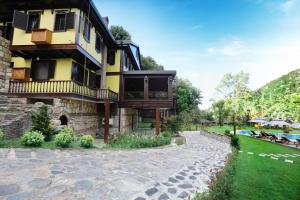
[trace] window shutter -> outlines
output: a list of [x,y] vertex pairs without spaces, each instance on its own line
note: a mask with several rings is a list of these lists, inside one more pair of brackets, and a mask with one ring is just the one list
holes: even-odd
[[115,64],[115,51],[113,50],[111,50],[108,52],[107,59],[108,64],[113,65]]
[[49,66],[48,79],[53,79],[55,74],[56,60],[52,60],[49,62]]
[[20,12],[16,10],[14,11],[13,22],[13,26],[16,28],[23,29],[21,30],[26,30],[27,28],[28,19],[28,15],[24,13]]
[[66,29],[73,29],[75,24],[75,12],[70,12],[66,14]]

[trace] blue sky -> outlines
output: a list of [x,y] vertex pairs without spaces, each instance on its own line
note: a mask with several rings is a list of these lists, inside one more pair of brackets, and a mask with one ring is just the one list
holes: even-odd
[[178,76],[189,80],[202,91],[204,98],[202,108],[210,106],[210,99],[215,97],[214,90],[222,77],[227,72],[237,72],[242,70],[250,74],[250,88],[255,89],[276,78],[283,74],[300,67],[300,0],[181,0],[94,0],[94,1],[102,16],[109,16],[110,25],[121,25],[131,33],[133,41],[139,45],[143,55],[151,56],[169,70],[177,70]]

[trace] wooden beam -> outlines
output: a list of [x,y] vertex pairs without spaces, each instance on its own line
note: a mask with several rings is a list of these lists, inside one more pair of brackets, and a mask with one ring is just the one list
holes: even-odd
[[104,124],[104,142],[106,143],[108,142],[109,134],[109,124],[110,108],[110,103],[108,99],[106,101],[105,99],[104,106],[105,111]]
[[149,83],[148,78],[146,75],[144,78],[144,98],[145,100],[149,99],[149,95],[148,90],[149,92],[148,81]]
[[173,80],[171,76],[169,76],[168,79],[168,99],[171,100],[173,99]]
[[156,135],[159,136],[160,134],[160,108],[156,108]]

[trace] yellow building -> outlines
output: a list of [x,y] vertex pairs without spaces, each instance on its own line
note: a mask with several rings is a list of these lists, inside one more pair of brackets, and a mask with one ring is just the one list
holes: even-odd
[[5,37],[11,40],[12,66],[12,74],[8,93],[24,98],[29,104],[42,101],[53,107],[53,121],[58,125],[66,125],[74,128],[76,132],[81,133],[94,132],[95,134],[104,132],[105,139],[107,139],[109,128],[114,132],[126,131],[135,128],[138,120],[138,109],[171,108],[173,104],[172,81],[175,75],[174,71],[155,72],[141,71],[140,49],[137,45],[129,41],[116,41],[108,29],[109,19],[100,15],[93,2],[86,0],[47,0],[41,1],[29,0],[24,1],[12,0],[0,4],[0,27]]

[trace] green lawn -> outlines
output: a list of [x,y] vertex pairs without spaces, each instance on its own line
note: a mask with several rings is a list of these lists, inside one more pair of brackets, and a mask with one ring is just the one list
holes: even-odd
[[[261,157],[257,155],[261,153],[272,154],[300,154],[300,150],[298,150],[269,142],[256,139],[244,136],[240,136],[241,142],[241,149],[243,152],[238,155],[236,162],[236,172],[233,183],[233,200],[242,200],[246,199],[251,200],[258,200],[262,199],[267,200],[300,200],[300,157],[294,158],[284,158],[280,157],[279,160],[274,160],[269,157]],[[285,159],[293,160],[294,164],[291,164],[284,162]],[[250,155],[246,152],[253,152],[255,155]]]
[[[210,132],[214,132],[220,134],[224,134],[226,129],[227,130],[233,131],[233,126],[228,125],[224,125],[222,126],[211,126],[205,129]],[[261,128],[259,129],[254,127],[248,126],[243,126],[236,128],[239,130],[248,130],[259,131],[263,131],[271,133],[283,133],[283,130],[279,129],[273,129]],[[298,130],[294,130],[289,133],[291,134],[300,134],[300,131]]]

